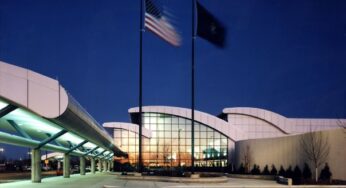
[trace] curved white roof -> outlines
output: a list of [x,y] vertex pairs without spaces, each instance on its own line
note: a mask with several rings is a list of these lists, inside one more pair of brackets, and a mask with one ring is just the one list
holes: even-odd
[[57,152],[51,152],[53,153],[48,153],[47,155],[45,154],[41,155],[41,158],[42,162],[44,160],[53,158],[59,160],[63,159],[64,155],[63,153]]
[[68,97],[67,93],[64,88],[60,85],[58,81],[53,79],[37,73],[28,69],[23,68],[16,66],[0,61],[0,96],[1,96],[9,100],[38,114],[43,117],[48,118],[55,118],[62,114],[67,108],[68,104]]
[[[7,124],[7,118],[19,110],[22,109],[31,116],[35,118],[53,125],[54,124],[59,125],[59,129],[62,128],[80,137],[80,139],[87,140],[101,147],[111,150],[116,150],[113,143],[113,140],[109,134],[99,125],[97,121],[92,118],[70,94],[68,94],[58,81],[33,71],[0,61],[0,102],[13,105],[19,109],[11,112],[2,118],[4,124]],[[40,126],[36,123],[26,127],[34,130]],[[78,144],[68,139],[73,144]],[[42,133],[34,133],[44,135],[43,131]],[[45,132],[51,135],[52,132]],[[43,127],[47,127],[46,123]]]
[[[235,127],[229,124],[225,121],[215,116],[202,112],[195,110],[195,121],[199,122],[208,126],[220,132],[221,132],[227,136],[231,139],[236,141],[244,137],[244,133],[242,131]],[[169,114],[182,117],[189,119],[191,119],[191,109],[183,108],[179,107],[159,106],[145,106],[142,108],[143,112],[154,112],[158,113]],[[136,107],[135,108],[131,108],[127,111],[130,113],[138,113],[140,108]]]
[[[137,124],[122,122],[107,122],[103,124],[103,127],[108,128],[115,128],[128,130],[134,132],[138,134],[139,132],[139,128]],[[142,130],[142,135],[148,138],[151,138],[151,131],[143,127]]]
[[227,108],[223,109],[223,113],[226,114],[235,114],[239,115],[250,116],[264,121],[270,124],[286,134],[291,131],[292,126],[286,126],[286,124],[288,124],[289,119],[279,114],[264,109],[248,107],[235,107],[231,108]]
[[235,107],[233,108],[227,108],[223,109],[223,114],[230,114],[247,116],[261,120],[266,122],[274,127],[278,129],[285,134],[298,134],[307,132],[312,131],[327,130],[331,129],[340,128],[340,122],[345,121],[344,119],[336,119],[314,118],[315,119],[307,118],[288,118],[279,114],[266,110],[257,108],[247,107]]

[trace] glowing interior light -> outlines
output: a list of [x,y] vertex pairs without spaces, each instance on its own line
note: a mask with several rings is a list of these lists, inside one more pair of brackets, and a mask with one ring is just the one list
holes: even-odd
[[0,101],[0,109],[2,109],[8,105],[8,104],[1,100]]
[[[5,116],[2,118],[8,120],[12,120],[25,130],[29,130],[34,131],[41,134],[46,133],[53,135],[63,130],[62,128],[52,122],[34,114],[34,113],[28,111],[20,108],[18,108]],[[57,139],[59,140],[66,141],[70,141],[71,143],[75,145],[79,144],[85,140],[85,139],[82,138],[72,133],[68,132]],[[93,149],[98,146],[93,143],[89,142],[88,142],[82,146],[88,149]],[[9,104],[4,101],[0,99],[0,110],[7,106]],[[96,151],[99,153],[103,152],[106,149],[100,148],[99,147]],[[109,154],[110,152],[108,151],[103,154]]]
[[101,148],[98,148],[96,151],[99,153],[103,152],[105,149]]
[[93,149],[97,146],[96,145],[90,142],[88,142],[82,146],[85,148],[89,149]]
[[70,141],[71,143],[76,145],[84,141],[85,140],[80,137],[71,133],[67,133],[63,135],[58,139],[60,139],[64,141]]
[[57,126],[53,123],[47,120],[37,116],[25,110],[21,109],[16,109],[10,113],[5,116],[4,119],[10,119],[14,121],[19,125],[25,127],[23,128],[35,130],[38,132],[43,132],[47,133],[54,134],[62,130],[61,128]]
[[101,155],[105,156],[109,154],[109,153],[110,152],[106,151]]
[[112,152],[108,151],[107,151],[103,154],[106,155],[108,155]]

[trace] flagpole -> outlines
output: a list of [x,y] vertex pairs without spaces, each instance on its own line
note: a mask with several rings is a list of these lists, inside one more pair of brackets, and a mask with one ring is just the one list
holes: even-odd
[[194,163],[194,121],[195,101],[195,57],[195,42],[196,38],[195,29],[195,0],[192,0],[192,46],[191,44],[192,48],[191,69],[191,127],[192,125],[191,130],[191,174],[195,174]]
[[142,37],[144,31],[143,22],[143,0],[140,0],[140,43],[139,60],[140,58],[139,67],[139,132],[138,136],[139,142],[139,146],[138,153],[139,151],[138,164],[138,172],[141,173],[142,171],[142,129],[142,76],[143,78],[142,69],[142,50]]

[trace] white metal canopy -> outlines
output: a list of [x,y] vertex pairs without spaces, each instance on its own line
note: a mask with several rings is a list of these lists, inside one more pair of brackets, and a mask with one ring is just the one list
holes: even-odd
[[66,153],[81,156],[88,156],[106,159],[110,159],[114,154],[119,155],[126,155],[114,146],[112,138],[82,107],[59,83],[58,81],[27,69],[8,64],[0,61],[0,142],[10,144],[39,149],[41,148],[47,150]]

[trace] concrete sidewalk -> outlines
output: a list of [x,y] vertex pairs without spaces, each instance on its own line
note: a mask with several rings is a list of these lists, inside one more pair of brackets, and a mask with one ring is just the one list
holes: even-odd
[[[7,183],[0,184],[0,188],[16,188],[20,187],[27,188],[108,188],[120,188],[124,187],[129,188],[193,188],[191,187],[198,188],[224,188],[247,187],[251,188],[260,187],[262,188],[267,187],[287,187],[289,186],[280,185],[273,181],[263,180],[246,179],[242,179],[228,178],[228,181],[224,183],[176,183],[172,182],[152,181],[125,180],[118,179],[115,174],[105,173],[98,173],[94,175],[90,173],[84,176],[78,175],[73,175],[69,178],[57,177],[44,178],[41,183],[31,183],[31,181],[22,181]],[[321,187],[319,186],[311,186],[314,187]],[[336,187],[343,187],[341,186],[333,186]],[[165,177],[161,177],[164,179]]]
[[[41,183],[31,183],[31,181],[20,181],[0,184],[0,188],[16,188],[20,187],[31,188],[79,188],[83,187],[88,188],[116,187],[137,188],[153,188],[176,187],[191,187],[189,186],[198,187],[218,187],[239,186],[243,187],[245,182],[250,185],[263,185],[267,186],[279,185],[272,181],[251,180],[237,179],[233,179],[229,178],[228,182],[222,183],[187,183],[169,182],[157,181],[123,180],[116,177],[118,176],[113,174],[107,173],[100,173],[93,175],[90,173],[84,176],[78,175],[73,175],[69,178],[57,177],[44,178]],[[162,179],[166,179],[168,177],[161,177]]]

